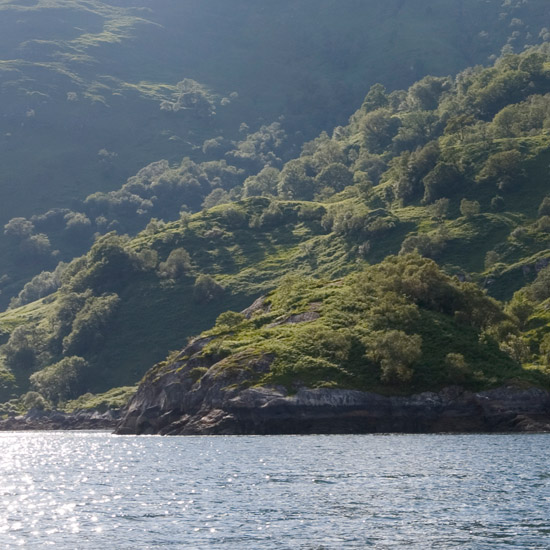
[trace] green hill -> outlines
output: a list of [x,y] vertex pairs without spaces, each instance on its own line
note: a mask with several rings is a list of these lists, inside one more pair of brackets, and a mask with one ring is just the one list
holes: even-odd
[[[276,356],[272,369],[258,383],[356,388],[405,393],[460,383],[472,388],[487,388],[510,381],[548,385],[548,330],[550,202],[548,184],[550,109],[550,54],[546,44],[518,55],[505,53],[490,68],[474,67],[451,77],[424,77],[407,89],[389,92],[380,84],[373,86],[347,124],[304,144],[300,156],[285,163],[281,152],[284,130],[278,125],[265,126],[224,149],[224,156],[199,163],[187,158],[178,167],[162,161],[145,168],[116,192],[94,194],[85,201],[85,212],[54,212],[40,218],[11,220],[5,231],[21,255],[42,250],[45,238],[77,247],[85,235],[89,240],[99,217],[104,231],[118,227],[135,233],[153,213],[178,219],[167,223],[154,218],[133,238],[110,232],[97,238],[85,255],[35,277],[12,302],[11,309],[0,315],[3,399],[35,391],[56,405],[89,392],[97,393],[137,383],[150,366],[184,345],[186,340],[214,326],[204,337],[215,337],[204,353],[230,358],[260,352]],[[237,312],[276,287],[280,288],[266,299],[272,308],[247,321]],[[393,355],[397,340],[406,343],[403,356]],[[182,202],[192,209],[208,206],[195,214],[180,210]],[[306,314],[306,322],[286,322]],[[20,402],[39,399],[33,392]]]
[[[92,194],[117,190],[130,177],[149,164],[165,158],[175,170],[186,156],[196,163],[224,158],[231,165],[246,171],[239,183],[257,170],[257,162],[250,162],[248,135],[278,121],[283,132],[276,156],[284,161],[295,156],[304,141],[345,122],[372,83],[381,82],[390,90],[406,87],[427,74],[441,75],[454,74],[468,66],[486,63],[503,49],[517,52],[544,39],[548,22],[544,0],[524,2],[429,0],[375,2],[314,0],[267,2],[253,6],[243,0],[200,2],[193,0],[148,2],[141,0],[123,3],[105,0],[0,1],[0,97],[3,115],[0,119],[0,146],[4,152],[0,175],[4,199],[0,206],[0,224],[21,216],[32,221],[40,237],[22,249],[4,236],[0,237],[0,274],[3,286],[0,302],[5,306],[33,275],[86,252],[95,232],[137,232],[153,217],[176,220],[178,209],[184,206],[196,212],[220,179],[226,191],[236,185],[232,179],[211,173],[198,190],[180,193],[169,201],[170,208],[122,199],[115,214],[84,200]],[[133,208],[140,218],[127,225],[119,213]]]

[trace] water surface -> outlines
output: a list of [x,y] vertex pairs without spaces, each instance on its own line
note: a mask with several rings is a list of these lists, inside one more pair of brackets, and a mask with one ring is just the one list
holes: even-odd
[[227,437],[188,437],[176,438],[116,436],[105,433],[15,432],[0,434],[0,548],[53,548],[57,550],[216,549],[405,549],[550,549],[550,435],[479,435],[455,436],[406,435]]

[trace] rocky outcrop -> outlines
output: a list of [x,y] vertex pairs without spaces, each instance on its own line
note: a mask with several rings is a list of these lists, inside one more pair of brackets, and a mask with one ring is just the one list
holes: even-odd
[[0,431],[29,430],[113,430],[120,420],[120,410],[109,410],[105,412],[93,411],[79,411],[72,413],[66,413],[58,411],[46,411],[33,409],[24,415],[11,415],[7,418],[0,421]]
[[550,431],[550,394],[542,389],[508,387],[481,392],[469,392],[457,387],[448,388],[436,393],[428,392],[410,396],[384,396],[373,393],[349,390],[303,388],[290,395],[284,387],[252,387],[250,382],[268,371],[274,358],[268,355],[261,356],[242,353],[222,360],[202,353],[206,341],[193,341],[182,353],[178,361],[150,372],[129,404],[116,430],[118,434],[155,434],[176,435],[199,434],[298,434],[321,433],[402,433]]

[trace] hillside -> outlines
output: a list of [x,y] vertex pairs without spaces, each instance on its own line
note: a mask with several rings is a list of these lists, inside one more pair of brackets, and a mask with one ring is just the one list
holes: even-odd
[[[86,255],[32,280],[0,317],[5,342],[2,347],[4,398],[24,395],[13,407],[48,401],[59,406],[87,392],[97,393],[136,383],[153,364],[203,331],[204,351],[191,366],[197,381],[227,364],[249,385],[351,389],[406,394],[460,384],[475,391],[507,384],[548,386],[549,342],[548,332],[550,201],[548,186],[550,107],[550,53],[546,44],[518,55],[505,53],[491,68],[475,67],[452,77],[424,77],[405,90],[389,92],[381,85],[374,85],[348,123],[303,145],[301,156],[285,163],[276,155],[277,128],[264,129],[232,153],[233,158],[245,159],[254,174],[240,180],[226,162],[215,160],[200,164],[185,160],[179,168],[160,163],[139,174],[116,193],[96,195],[93,202],[105,218],[116,213],[119,225],[136,223],[135,205],[149,200],[152,208],[170,208],[175,195],[202,186],[210,207],[194,214],[184,211],[171,223],[153,220],[134,238],[111,232],[97,239]],[[278,286],[258,316],[247,319],[237,312]],[[163,369],[183,368],[178,351],[144,378],[144,388]],[[24,220],[14,224],[12,238],[23,244],[37,236]],[[257,379],[246,374],[258,357],[270,357]],[[210,184],[213,174],[233,185]]]
[[[67,2],[62,0],[27,2],[4,0],[0,1],[0,97],[2,104],[0,144],[4,152],[0,180],[4,193],[0,211],[0,224],[24,217],[32,223],[38,237],[23,246],[2,235],[0,239],[0,302],[4,307],[31,277],[86,252],[94,234],[112,231],[136,233],[153,217],[175,220],[181,207],[197,211],[211,190],[221,185],[227,192],[272,159],[250,159],[250,150],[275,122],[281,127],[266,145],[281,162],[296,156],[304,141],[345,122],[370,85],[380,81],[390,90],[406,87],[427,74],[442,75],[455,74],[469,65],[486,64],[503,50],[517,52],[544,39],[548,22],[544,0],[526,2],[427,0],[378,2],[311,0],[270,3],[254,6],[242,0],[204,2],[167,0],[122,2],[96,0]],[[197,163],[225,159],[232,170],[207,174],[193,191],[185,190],[168,199],[170,209],[146,201],[118,196],[119,204],[112,213],[88,196],[117,190],[143,167],[163,159],[173,168],[172,183],[186,178],[177,170],[185,156]],[[120,214],[132,210],[140,214],[129,225]]]
[[443,274],[433,261],[414,255],[388,258],[376,266],[361,270],[346,278],[328,282],[297,277],[283,281],[278,290],[258,300],[243,313],[227,312],[218,317],[215,327],[149,371],[131,400],[117,429],[118,433],[205,434],[232,434],[385,432],[549,430],[548,394],[531,386],[548,385],[550,373],[523,369],[505,350],[506,339],[520,331],[516,320],[472,283],[461,283]]

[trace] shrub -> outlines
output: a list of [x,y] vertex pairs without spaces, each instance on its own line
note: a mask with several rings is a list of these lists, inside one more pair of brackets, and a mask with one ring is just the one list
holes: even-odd
[[80,376],[89,365],[82,357],[72,356],[63,359],[57,363],[51,365],[31,375],[30,381],[33,388],[45,397],[55,403],[77,395],[79,389],[78,385]]
[[365,343],[368,350],[367,356],[379,364],[381,369],[381,380],[386,383],[391,384],[397,384],[409,382],[414,373],[412,366],[422,355],[422,340],[421,336],[416,334],[410,335],[400,330],[388,330],[390,331],[376,333],[369,337]]
[[91,349],[97,348],[99,344],[103,341],[104,333],[110,322],[120,302],[118,295],[114,294],[97,297],[91,297],[87,299],[83,307],[76,315],[72,324],[71,331],[63,340],[63,353],[72,355],[81,354]]
[[445,358],[445,366],[447,370],[447,375],[451,383],[460,384],[465,382],[471,373],[470,368],[462,354],[458,353],[448,353]]
[[216,327],[232,327],[237,325],[241,323],[245,318],[244,314],[238,312],[230,311],[226,311],[218,316],[216,320]]
[[189,270],[191,266],[190,256],[184,248],[179,248],[171,251],[166,261],[159,263],[158,276],[162,278],[177,279],[185,275]]
[[206,274],[200,274],[195,281],[193,294],[195,302],[208,302],[220,296],[225,289],[210,276]]
[[471,218],[480,213],[480,206],[479,202],[474,200],[472,201],[466,199],[462,199],[460,206],[460,211],[461,215],[467,218]]

